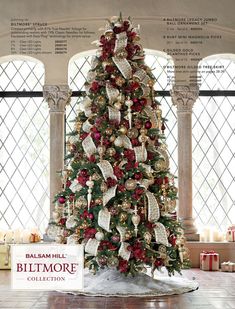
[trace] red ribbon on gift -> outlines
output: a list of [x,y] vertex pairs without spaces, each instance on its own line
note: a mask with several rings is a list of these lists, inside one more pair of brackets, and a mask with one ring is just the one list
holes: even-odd
[[235,225],[233,225],[229,227],[228,230],[229,235],[232,235],[232,240],[234,243],[235,239]]
[[209,270],[212,270],[213,260],[214,257],[214,261],[217,262],[218,258],[218,254],[214,251],[212,250],[210,251],[203,251],[201,254],[201,260],[204,261],[205,261],[208,256],[209,258]]

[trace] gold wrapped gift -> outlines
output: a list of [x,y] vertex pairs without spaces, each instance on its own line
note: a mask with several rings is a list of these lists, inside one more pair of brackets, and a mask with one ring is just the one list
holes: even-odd
[[0,269],[11,269],[11,260],[10,245],[6,244],[0,244]]

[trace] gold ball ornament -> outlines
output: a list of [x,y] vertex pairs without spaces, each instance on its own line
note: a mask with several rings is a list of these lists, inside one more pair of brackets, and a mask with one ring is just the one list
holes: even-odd
[[165,170],[166,166],[164,159],[159,159],[159,160],[155,162],[154,166],[156,171],[161,171]]
[[121,223],[123,223],[127,220],[128,216],[126,212],[121,212],[119,215],[119,219]]
[[137,184],[136,180],[132,179],[127,179],[129,180],[126,180],[125,184],[125,188],[128,190],[134,190],[136,188]]
[[106,147],[104,146],[99,146],[98,145],[97,150],[100,156],[104,155],[106,150]]
[[114,136],[113,134],[110,138],[110,142],[114,142],[116,138],[115,134]]
[[156,82],[152,79],[148,81],[148,85],[149,87],[153,87],[155,83]]
[[119,110],[122,108],[122,103],[119,101],[114,103],[114,107]]
[[147,129],[143,128],[140,129],[140,134],[145,135],[147,134]]
[[81,121],[77,121],[75,124],[77,131],[79,132],[82,126],[82,122]]
[[96,181],[100,179],[101,177],[98,173],[94,173],[92,176],[92,180]]
[[112,135],[113,131],[113,129],[111,128],[107,128],[105,131],[106,134],[108,135]]
[[55,210],[54,212],[53,210],[52,216],[55,221],[56,221],[60,220],[61,216],[61,213],[59,211]]
[[151,243],[152,236],[150,232],[145,232],[144,235],[144,239],[148,245],[149,244]]
[[64,236],[60,235],[59,235],[55,237],[55,242],[59,244],[62,244],[66,241],[65,240]]
[[98,96],[95,100],[96,103],[101,106],[104,106],[106,102],[105,98],[102,96]]
[[125,84],[125,79],[120,76],[118,76],[115,80],[116,85],[121,86],[119,87],[123,86],[124,82]]
[[117,267],[119,263],[119,261],[117,257],[114,257],[112,256],[108,258],[108,266],[111,267]]
[[125,233],[125,240],[130,240],[128,239],[132,238],[132,232],[129,230],[128,229]]
[[107,149],[107,153],[109,156],[113,156],[117,153],[116,152],[115,148],[111,147]]
[[138,129],[134,128],[130,129],[129,129],[127,133],[127,135],[130,139],[137,138],[139,134]]
[[102,205],[102,199],[101,198],[97,198],[96,200],[95,198],[95,204],[98,205]]
[[121,205],[121,208],[124,210],[129,210],[131,207],[131,203],[126,200],[125,199]]
[[80,196],[75,203],[76,207],[80,208],[81,207],[86,207],[87,205],[87,201],[85,197],[84,196]]
[[121,125],[119,130],[124,136],[127,132],[127,128],[125,126]]
[[100,187],[100,188],[102,192],[106,192],[108,189],[107,184],[104,182],[103,181]]

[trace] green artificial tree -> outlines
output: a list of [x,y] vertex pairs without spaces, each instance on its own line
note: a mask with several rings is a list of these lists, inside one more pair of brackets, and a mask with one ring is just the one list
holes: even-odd
[[133,28],[130,18],[124,20],[121,17],[109,20],[98,42],[98,50],[92,61],[86,84],[86,96],[79,104],[74,130],[68,135],[67,145],[66,168],[61,172],[63,188],[55,197],[56,208],[53,214],[58,242],[84,244],[85,258],[85,265],[94,271],[104,267],[117,268],[121,273],[136,275],[148,266],[154,270],[165,266],[170,274],[188,265],[188,254],[184,244],[183,230],[176,218],[177,189],[174,183],[174,177],[169,170],[169,159],[166,147],[164,133],[165,127],[159,102],[155,99],[154,88],[155,79],[150,68],[144,63],[145,55],[140,43],[139,28]]

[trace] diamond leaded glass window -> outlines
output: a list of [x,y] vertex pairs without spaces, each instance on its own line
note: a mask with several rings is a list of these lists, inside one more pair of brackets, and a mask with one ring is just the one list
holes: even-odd
[[[0,180],[0,225],[1,229],[12,229],[38,227],[42,233],[44,232],[49,220],[49,114],[47,105],[42,98],[30,97],[21,97],[16,95],[15,97],[1,97],[0,100],[0,166],[1,175]],[[9,91],[42,91],[42,86],[44,82],[44,66],[39,62],[19,60],[5,62],[0,64],[0,91],[4,92]]]

